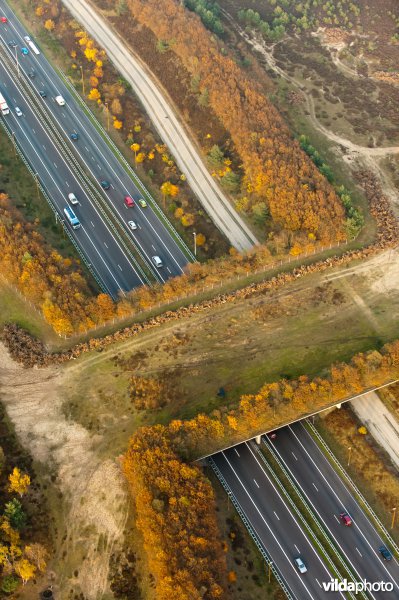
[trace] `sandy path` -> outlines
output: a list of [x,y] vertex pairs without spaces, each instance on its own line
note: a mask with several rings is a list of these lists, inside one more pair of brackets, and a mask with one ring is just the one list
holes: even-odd
[[[94,449],[99,441],[80,425],[66,418],[62,409],[63,402],[61,391],[64,376],[61,368],[32,369],[26,370],[11,360],[3,345],[0,343],[0,395],[21,443],[28,449],[35,461],[41,463],[49,476],[56,475],[55,485],[62,494],[62,499],[50,505],[57,522],[61,521],[64,531],[58,531],[57,553],[51,566],[57,574],[55,586],[62,598],[66,597],[66,590],[74,589],[82,592],[88,600],[102,599],[108,591],[108,571],[110,555],[122,539],[127,516],[127,496],[123,478],[117,462],[111,459],[99,460]],[[72,576],[76,569],[78,577]]]

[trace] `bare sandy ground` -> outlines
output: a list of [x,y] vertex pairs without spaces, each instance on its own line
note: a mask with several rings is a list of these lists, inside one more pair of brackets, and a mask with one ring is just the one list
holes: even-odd
[[62,409],[63,401],[60,390],[64,375],[60,368],[32,369],[27,370],[12,361],[4,347],[0,343],[0,395],[20,441],[29,451],[35,461],[55,479],[55,485],[63,496],[50,508],[59,515],[57,520],[64,529],[58,530],[57,554],[52,562],[58,565],[54,585],[61,598],[66,598],[70,590],[81,591],[88,600],[95,600],[112,596],[108,588],[109,557],[122,541],[128,508],[127,494],[122,474],[116,460],[97,458],[95,449],[97,440],[82,426],[65,417]]

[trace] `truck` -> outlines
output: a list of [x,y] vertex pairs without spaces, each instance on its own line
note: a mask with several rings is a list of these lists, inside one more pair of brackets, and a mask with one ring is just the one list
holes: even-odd
[[36,55],[39,55],[40,53],[39,49],[37,47],[33,42],[34,41],[29,40],[28,43],[29,46]]
[[80,221],[79,220],[70,206],[64,208],[64,213],[68,221],[72,227],[73,229],[77,229],[81,227]]
[[0,94],[0,110],[3,116],[9,114],[9,108],[5,99],[1,93]]

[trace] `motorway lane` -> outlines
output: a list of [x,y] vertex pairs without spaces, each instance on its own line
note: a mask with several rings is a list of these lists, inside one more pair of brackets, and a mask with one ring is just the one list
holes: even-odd
[[[142,196],[120,162],[109,148],[106,142],[63,82],[54,71],[43,54],[37,55],[30,52],[28,56],[18,55],[21,68],[26,72],[29,67],[36,69],[36,77],[29,81],[38,92],[41,88],[46,91],[48,98],[43,100],[64,133],[68,140],[71,132],[77,132],[80,137],[76,143],[70,144],[73,150],[98,182],[103,179],[110,181],[112,188],[108,191],[100,189],[113,211],[117,213],[128,234],[136,242],[155,277],[162,281],[182,273],[188,261],[184,253],[150,206],[144,209],[137,205],[132,209],[126,209],[123,202],[124,195],[129,195],[136,200]],[[21,45],[27,45],[22,37],[27,34],[25,30],[10,10],[7,16],[10,20],[6,25],[10,30],[10,37],[4,27],[0,28],[0,36],[7,47],[7,42],[14,38],[18,44],[18,53]],[[159,255],[164,263],[164,269],[155,269],[151,259],[152,255]],[[66,99],[66,107],[60,107],[51,99],[60,94]],[[128,226],[129,219],[137,222],[139,228],[133,232]],[[12,50],[8,49],[10,56],[14,56]],[[6,35],[2,35],[3,30]]]
[[86,29],[100,44],[106,51],[107,55],[123,76],[129,82],[139,98],[155,127],[172,152],[183,173],[187,176],[187,180],[208,214],[234,247],[241,251],[247,251],[259,242],[224,194],[207,169],[196,147],[184,126],[176,116],[174,107],[158,83],[154,83],[154,76],[149,70],[112,28],[91,5],[83,0],[63,0],[63,2],[79,22],[84,23]]
[[[321,587],[322,581],[328,582],[333,576],[322,561],[281,496],[261,463],[248,443],[245,443],[212,456],[213,459],[240,505],[246,516],[293,595],[298,600],[310,599],[319,600],[325,593]],[[301,575],[293,564],[293,559],[297,556],[301,556],[308,568],[308,573]],[[345,598],[341,592],[328,592],[328,598]]]
[[[132,265],[125,252],[111,234],[107,226],[92,201],[80,187],[79,183],[57,148],[52,142],[38,117],[20,91],[8,70],[0,63],[0,84],[10,108],[10,114],[4,118],[15,135],[16,142],[23,148],[24,153],[58,210],[61,219],[65,220],[63,210],[68,204],[66,195],[72,191],[79,197],[80,205],[73,208],[82,224],[80,229],[73,231],[75,239],[103,283],[106,290],[115,298],[120,293],[142,284],[142,278]],[[16,117],[15,106],[19,106],[23,113],[23,117]]]
[[[359,579],[366,579],[371,582],[378,581],[392,582],[394,586],[393,592],[368,592],[375,600],[399,598],[399,564],[395,557],[388,563],[383,560],[378,550],[383,543],[381,537],[352,494],[338,475],[302,423],[299,422],[279,430],[276,438],[271,443],[280,458],[333,540],[340,549],[348,564],[352,565],[352,570],[358,574]],[[349,527],[344,526],[338,517],[341,512],[346,512],[353,518],[353,525]]]

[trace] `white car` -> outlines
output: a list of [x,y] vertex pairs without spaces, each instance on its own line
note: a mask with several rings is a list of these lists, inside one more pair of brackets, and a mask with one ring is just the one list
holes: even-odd
[[129,227],[133,230],[136,230],[137,228],[137,224],[133,221],[128,221],[128,223]]
[[154,265],[158,268],[159,268],[163,267],[163,263],[160,257],[158,256],[152,256],[152,261]]
[[74,193],[69,193],[68,196],[69,202],[73,205],[75,205],[79,203],[77,198]]
[[55,102],[56,100],[57,104],[61,106],[65,106],[65,102],[64,98],[60,95],[59,95],[55,97]]
[[21,109],[17,106],[15,108],[15,112],[18,117],[21,117],[23,113],[22,113]]
[[307,572],[307,568],[304,563],[302,559],[299,556],[294,559],[294,563],[297,568],[301,574],[303,574]]
[[32,39],[28,36],[24,36],[24,40],[27,42],[30,42],[31,40]]

